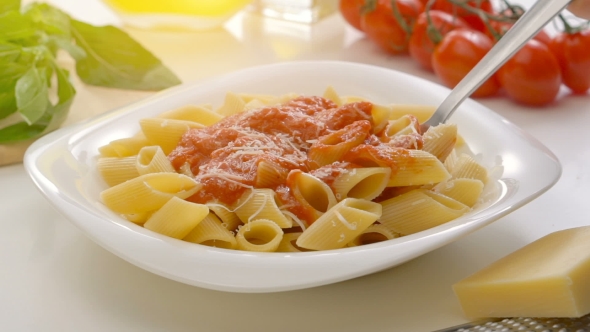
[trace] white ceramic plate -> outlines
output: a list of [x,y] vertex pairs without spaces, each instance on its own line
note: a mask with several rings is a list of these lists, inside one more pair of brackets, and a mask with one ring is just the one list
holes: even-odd
[[457,123],[460,133],[485,165],[492,166],[501,162],[504,167],[502,178],[497,181],[498,195],[485,206],[449,223],[412,235],[366,246],[319,252],[293,253],[255,253],[218,249],[185,242],[159,235],[118,217],[99,202],[99,192],[106,188],[96,171],[97,148],[114,139],[131,136],[139,130],[138,120],[189,103],[210,103],[220,106],[227,91],[249,93],[282,94],[291,92],[319,95],[331,84],[340,94],[362,96],[378,103],[439,104],[450,91],[446,88],[413,76],[374,66],[340,62],[294,62],[257,67],[236,72],[204,83],[181,86],[164,92],[130,106],[108,113],[74,126],[63,128],[40,139],[31,146],[25,157],[25,167],[41,191],[54,206],[93,240],[108,250],[135,265],[162,276],[199,287],[234,292],[269,292],[300,289],[332,283],[365,275],[395,266],[440,247],[482,227],[526,204],[550,188],[562,174],[560,164],[550,151],[510,122],[473,100],[467,100],[454,114],[451,121]]

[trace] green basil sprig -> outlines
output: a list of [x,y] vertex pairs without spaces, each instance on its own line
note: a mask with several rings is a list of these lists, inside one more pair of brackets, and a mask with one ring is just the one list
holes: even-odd
[[48,4],[34,3],[22,9],[20,0],[2,0],[0,4],[0,144],[32,139],[56,129],[66,118],[76,92],[69,79],[70,73],[59,66],[56,60],[57,52],[63,50],[69,53],[76,62],[76,74],[86,84],[122,89],[145,90],[160,90],[179,84],[180,80],[157,58],[122,30],[112,26],[93,26],[73,19],[62,11]]

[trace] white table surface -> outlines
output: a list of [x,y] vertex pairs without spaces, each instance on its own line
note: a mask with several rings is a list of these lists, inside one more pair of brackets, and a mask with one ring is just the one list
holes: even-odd
[[[499,97],[480,101],[536,137],[557,155],[563,166],[563,175],[555,186],[535,201],[488,226],[458,241],[397,267],[375,274],[336,284],[303,290],[268,294],[237,294],[200,289],[160,277],[134,266],[108,252],[91,241],[52,208],[36,189],[21,164],[0,167],[0,331],[361,331],[431,331],[466,322],[451,288],[452,284],[499,258],[549,233],[562,229],[590,224],[590,206],[587,192],[590,188],[590,96],[569,96],[564,89],[559,101],[542,109],[520,106]],[[422,71],[409,57],[388,57],[351,28],[336,14],[312,26],[286,23],[244,14],[235,17],[222,29],[205,32],[154,32],[127,30],[137,39],[156,54],[185,82],[197,81],[244,67],[281,61],[319,59],[343,60],[375,64],[435,80],[435,75]],[[151,94],[85,86],[75,81],[78,91],[68,123],[72,123],[146,97]],[[92,23],[116,23],[117,19],[96,0],[52,0],[54,4],[76,16]]]

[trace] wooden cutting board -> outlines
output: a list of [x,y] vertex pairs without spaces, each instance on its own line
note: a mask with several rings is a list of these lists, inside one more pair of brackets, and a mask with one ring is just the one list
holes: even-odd
[[4,145],[0,145],[0,166],[18,163],[22,162],[24,154],[26,150],[32,143],[32,141],[23,141],[25,142],[20,142],[12,144]]

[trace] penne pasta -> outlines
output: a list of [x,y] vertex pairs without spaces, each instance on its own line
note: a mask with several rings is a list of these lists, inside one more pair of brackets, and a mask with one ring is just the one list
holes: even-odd
[[424,123],[431,117],[435,110],[436,110],[437,106],[429,105],[400,104],[399,104],[392,104],[391,107],[390,119],[394,120],[402,117],[409,114],[415,116],[420,123]]
[[193,203],[177,197],[171,197],[162,207],[152,214],[144,224],[144,228],[154,231],[154,232],[178,239],[184,238],[194,228],[209,214],[209,210],[206,205]]
[[136,167],[137,156],[131,156],[129,157],[103,157],[98,159],[97,164],[97,170],[104,181],[111,187],[132,179],[140,175]]
[[383,135],[386,137],[393,137],[399,135],[406,135],[420,132],[420,126],[418,121],[416,117],[408,114],[394,120],[390,120],[386,126]]
[[175,172],[175,170],[161,148],[158,146],[146,146],[140,150],[138,155],[135,159],[135,165],[137,173],[141,175],[152,173],[166,172],[173,173]]
[[99,152],[102,157],[126,157],[133,156],[138,154],[140,149],[149,144],[147,138],[141,133],[132,137],[119,139],[112,141],[108,144],[99,148]]
[[[382,132],[386,127],[389,123],[391,117],[392,107],[388,106],[373,104],[371,115],[374,123],[373,128],[373,133],[378,134]],[[360,99],[354,101],[364,101]],[[350,103],[351,101],[346,100]]]
[[136,224],[144,224],[149,218],[153,213],[153,211],[149,211],[151,212],[142,212],[138,213],[126,214],[122,215],[125,219],[132,222]]
[[311,174],[296,170],[290,172],[287,181],[289,187],[297,205],[307,212],[304,217],[308,217],[307,222],[309,224],[313,223],[314,220],[333,207],[338,202],[332,190],[327,184]]
[[308,152],[308,158],[313,162],[316,167],[324,166],[335,162],[341,160],[344,155],[353,148],[364,142],[371,132],[371,124],[367,121],[358,121],[339,130],[319,138],[314,144],[312,144]]
[[265,105],[271,105],[278,102],[278,98],[276,95],[262,94],[256,94],[241,93],[237,94],[237,96],[246,103],[249,103],[253,101],[258,101]]
[[484,186],[483,182],[477,179],[461,178],[456,179],[452,179],[448,181],[440,183],[433,188],[434,191],[456,200],[464,204],[469,207],[473,207],[478,201],[482,193]]
[[226,207],[222,205],[213,203],[207,204],[209,208],[220,220],[223,226],[230,231],[236,230],[239,226],[243,224],[239,217],[234,213],[236,212],[231,211]]
[[192,229],[183,239],[185,241],[218,248],[231,249],[236,249],[237,246],[237,242],[233,232],[227,229],[226,227],[216,215],[210,212],[205,218]]
[[222,116],[229,116],[234,114],[241,113],[244,109],[246,102],[238,95],[234,93],[227,93],[224,102],[222,106],[215,111]]
[[431,127],[424,133],[423,137],[424,141],[423,150],[432,154],[437,157],[443,163],[455,147],[457,140],[457,126],[454,124],[442,124],[437,126]]
[[188,121],[159,118],[146,118],[139,121],[143,133],[147,138],[149,145],[157,145],[161,147],[165,154],[169,154],[178,144],[183,134],[193,128],[203,128],[204,126],[199,123]]
[[353,240],[347,244],[348,247],[357,246],[375,243],[389,240],[401,236],[399,233],[395,233],[390,230],[385,226],[381,224],[372,224],[365,230]]
[[341,98],[334,88],[331,86],[330,86],[324,91],[323,98],[333,101],[337,106],[341,106],[343,103]]
[[369,167],[365,168],[354,168],[344,172],[335,178],[331,186],[332,187],[336,198],[339,200],[349,197],[368,200],[372,200],[381,194],[387,185],[391,176],[391,169],[388,167]]
[[428,185],[438,183],[450,178],[450,175],[442,163],[436,157],[429,153],[421,150],[408,150],[409,157],[400,157],[397,161],[397,170],[392,172],[392,176],[387,186],[401,186]]
[[214,124],[218,122],[223,119],[223,116],[218,113],[214,112],[209,108],[204,106],[187,105],[182,107],[165,112],[159,115],[158,118],[172,119],[175,120],[188,121],[201,124],[205,126],[209,126]]
[[274,188],[279,185],[285,182],[288,174],[288,170],[283,167],[264,160],[258,163],[255,181],[255,187],[260,188]]
[[448,197],[432,191],[423,189],[417,189],[396,197],[380,202],[383,212],[379,222],[393,232],[405,235],[413,234],[442,224],[457,218],[465,213],[469,211],[469,207],[459,202]]
[[283,237],[283,231],[274,221],[263,219],[258,219],[252,221],[245,225],[241,226],[236,236],[237,248],[242,250],[262,252],[272,252],[276,251]]
[[248,191],[243,195],[247,198],[245,202],[238,202],[239,207],[235,209],[235,213],[245,225],[255,219],[264,219],[274,221],[280,228],[289,228],[293,226],[291,219],[286,217],[279,208],[276,198],[275,192],[271,189],[253,189]]
[[276,252],[297,252],[308,251],[296,245],[297,238],[303,233],[299,232],[294,232],[296,233],[285,233],[279,245],[276,250]]
[[290,93],[278,96],[274,95],[258,94],[253,94],[241,93],[237,95],[247,104],[254,102],[260,103],[266,106],[270,106],[282,104],[287,102],[299,96],[293,93]]
[[343,159],[352,163],[367,167],[388,167],[392,170],[390,179],[387,186],[406,186],[435,184],[447,180],[451,176],[441,161],[430,153],[420,150],[405,149],[386,146],[382,147],[378,147],[370,145],[360,145],[347,153]]
[[314,250],[325,250],[342,248],[359,235],[378,219],[381,215],[381,205],[370,201],[352,198],[346,198],[324,214],[300,235],[296,242],[299,247]]
[[126,214],[131,214],[148,212],[156,210],[160,208],[169,200],[173,197],[187,198],[197,192],[202,186],[193,179],[184,175],[173,173],[153,173],[141,176],[112,187],[101,192],[100,196],[103,203],[109,208],[117,213]]
[[242,112],[243,112],[254,109],[261,108],[267,106],[264,102],[258,99],[253,99],[245,104],[243,107]]
[[452,169],[451,174],[453,178],[467,178],[480,180],[484,184],[486,184],[488,180],[488,172],[486,168],[482,165],[477,162],[469,155],[465,154],[461,154],[454,164]]
[[454,169],[459,157],[456,151],[456,149],[455,149],[451,151],[451,152],[447,157],[444,162],[444,165],[450,173],[452,173]]

